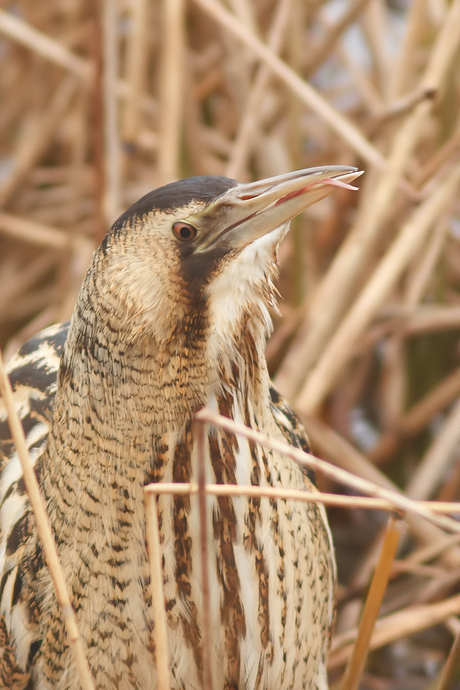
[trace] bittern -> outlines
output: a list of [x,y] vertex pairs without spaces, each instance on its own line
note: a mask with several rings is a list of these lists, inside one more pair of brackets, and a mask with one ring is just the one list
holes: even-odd
[[[270,383],[264,351],[271,323],[268,307],[274,303],[277,248],[292,218],[339,185],[345,186],[358,175],[356,168],[333,166],[303,170],[248,184],[221,177],[196,177],[169,184],[144,196],[116,221],[93,256],[70,323],[50,328],[25,344],[9,367],[10,377],[95,684],[99,690],[153,690],[157,684],[143,492],[150,482],[189,482],[196,478],[197,452],[192,426],[194,414],[204,406],[297,447],[309,448],[299,419]],[[211,663],[213,690],[294,690],[327,688],[326,661],[333,616],[334,556],[324,508],[320,504],[248,497],[207,497],[208,524],[208,569],[211,607]],[[53,584],[42,553],[19,464],[5,420],[0,429],[2,435],[0,590],[0,680],[2,687],[18,690],[76,690],[79,685]],[[158,500],[172,690],[197,690],[202,686],[203,618],[198,503],[197,496],[169,495]],[[289,458],[213,427],[207,431],[205,447],[206,479],[211,483],[267,486],[317,491],[306,472]]]

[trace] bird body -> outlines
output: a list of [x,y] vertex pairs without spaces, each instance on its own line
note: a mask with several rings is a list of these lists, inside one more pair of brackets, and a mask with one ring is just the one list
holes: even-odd
[[[205,405],[232,419],[305,449],[307,441],[297,418],[271,386],[264,355],[265,340],[271,324],[267,307],[273,300],[272,280],[276,249],[291,216],[280,220],[275,200],[273,228],[259,229],[259,212],[247,207],[260,195],[273,193],[271,180],[243,186],[225,178],[197,178],[159,189],[142,199],[118,220],[96,252],[82,287],[71,323],[50,329],[25,346],[9,367],[12,383],[96,687],[102,690],[149,690],[156,687],[154,625],[145,534],[144,486],[151,482],[190,482],[197,476],[197,451],[192,425],[194,413]],[[214,690],[294,690],[327,688],[325,664],[333,615],[334,559],[324,508],[318,504],[246,497],[207,497],[208,561],[211,606],[212,672]],[[14,690],[77,690],[79,685],[51,578],[40,549],[17,458],[3,426],[5,458],[0,483],[2,540],[0,546],[0,681]],[[172,690],[195,690],[202,686],[202,596],[198,502],[196,496],[161,496],[158,501]],[[218,429],[210,429],[205,442],[206,477],[209,482],[316,490],[306,473],[289,459]],[[340,169],[335,178],[350,176],[352,169]],[[235,194],[245,207],[231,204]]]

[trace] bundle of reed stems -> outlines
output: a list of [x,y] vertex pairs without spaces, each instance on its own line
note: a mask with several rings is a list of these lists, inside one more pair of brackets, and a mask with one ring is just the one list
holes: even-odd
[[[70,317],[91,253],[119,213],[144,193],[165,182],[192,175],[223,174],[244,181],[323,164],[350,164],[365,169],[358,195],[340,189],[299,217],[280,250],[280,290],[283,296],[266,356],[276,385],[300,413],[312,441],[313,453],[336,466],[296,457],[315,464],[334,533],[339,567],[338,613],[330,660],[331,688],[446,690],[458,682],[460,635],[460,535],[455,516],[460,484],[460,349],[460,223],[459,219],[460,143],[459,98],[460,0],[349,0],[100,0],[0,1],[0,341],[5,359],[40,329]],[[61,598],[80,660],[83,688],[92,688],[67,597]],[[153,487],[147,493],[149,540],[155,539]],[[185,489],[203,496],[218,489],[197,484]],[[204,412],[198,428],[210,421],[226,424]],[[287,492],[284,500],[301,500]]]

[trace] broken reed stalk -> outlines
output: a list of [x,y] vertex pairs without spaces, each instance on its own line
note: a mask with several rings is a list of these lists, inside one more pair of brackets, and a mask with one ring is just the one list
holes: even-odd
[[160,538],[157,502],[157,498],[154,494],[145,492],[146,510],[146,533],[149,559],[150,579],[150,585],[152,600],[152,607],[154,619],[154,624],[152,635],[155,647],[155,655],[157,675],[157,690],[169,690],[170,686],[169,680],[170,676],[169,651],[167,632],[167,621],[164,592],[162,566],[162,559],[160,547]]
[[357,635],[352,654],[349,659],[340,690],[357,690],[362,676],[372,634],[387,587],[399,540],[401,530],[394,518],[390,516],[385,533],[378,562],[372,580],[368,595],[362,613]]
[[0,387],[8,414],[8,422],[21,465],[25,485],[30,503],[34,516],[38,533],[60,607],[69,642],[70,647],[74,656],[75,667],[82,690],[95,690],[95,684],[93,680],[77,625],[75,613],[72,606],[56,546],[46,512],[44,501],[41,495],[36,476],[29,456],[23,429],[16,410],[11,385],[6,372],[1,354],[0,355]]

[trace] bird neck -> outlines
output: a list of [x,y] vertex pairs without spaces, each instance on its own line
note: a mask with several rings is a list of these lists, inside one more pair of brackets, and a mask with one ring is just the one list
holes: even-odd
[[257,402],[267,399],[269,381],[264,353],[268,315],[259,307],[245,315],[229,334],[217,333],[210,325],[205,311],[187,315],[171,323],[169,336],[159,342],[145,329],[140,329],[134,339],[132,329],[125,331],[126,315],[104,304],[97,294],[98,310],[91,308],[89,293],[82,292],[70,328],[61,364],[48,449],[47,472],[53,482],[53,467],[57,472],[63,456],[72,458],[72,464],[91,461],[104,467],[109,476],[117,477],[137,465],[143,473],[151,471],[159,446],[179,443],[197,410],[224,394],[226,399],[241,400],[248,398]]

